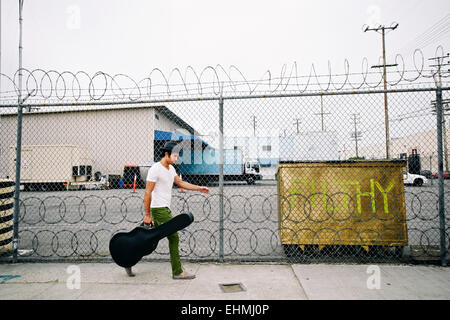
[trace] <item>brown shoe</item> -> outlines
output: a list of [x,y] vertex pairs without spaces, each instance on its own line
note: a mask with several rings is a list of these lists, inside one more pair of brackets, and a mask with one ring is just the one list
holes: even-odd
[[173,275],[173,279],[178,280],[190,280],[195,278],[196,276],[193,274],[192,274],[185,272],[180,273],[182,274],[177,275]]

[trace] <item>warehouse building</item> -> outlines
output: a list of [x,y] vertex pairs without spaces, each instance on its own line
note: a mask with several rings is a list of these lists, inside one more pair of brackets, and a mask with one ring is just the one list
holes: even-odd
[[[91,150],[92,159],[92,171],[112,175],[122,175],[125,166],[147,163],[157,160],[159,147],[167,140],[177,139],[182,135],[189,135],[193,136],[197,134],[193,128],[176,114],[164,106],[134,105],[114,105],[103,107],[97,106],[61,108],[42,108],[38,110],[27,111],[23,113],[22,145],[27,146],[33,145],[70,146],[86,147]],[[17,127],[17,111],[8,112],[0,110],[0,177],[9,177],[14,176],[14,165]],[[55,158],[49,157],[46,161],[55,162]]]
[[[390,143],[391,151],[391,157],[394,159],[407,158],[416,153],[420,159],[420,170],[429,170],[433,172],[437,172],[438,166],[437,137],[437,130],[428,130],[405,136],[391,139]],[[385,158],[385,143],[381,143],[359,148],[359,156],[368,159],[381,159]],[[346,159],[356,156],[354,149],[347,149],[342,152],[341,158]],[[447,146],[447,157],[444,156],[444,170],[448,171],[448,165],[449,155]],[[446,127],[447,138],[443,139],[443,143],[450,141],[450,127]]]

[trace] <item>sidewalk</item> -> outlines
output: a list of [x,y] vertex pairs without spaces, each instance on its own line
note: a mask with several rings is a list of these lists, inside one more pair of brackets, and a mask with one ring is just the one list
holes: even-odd
[[[193,300],[264,300],[373,299],[450,299],[450,269],[436,266],[388,265],[381,264],[373,267],[370,265],[290,264],[183,263],[186,271],[195,273],[197,277],[193,280],[172,280],[169,262],[141,262],[133,268],[136,277],[128,277],[123,269],[112,263],[34,263],[0,264],[0,300],[22,299],[26,300],[35,299],[65,300],[69,299],[98,300],[106,299]],[[241,283],[246,291],[226,293],[218,285]],[[76,280],[78,275],[80,280],[78,290]]]

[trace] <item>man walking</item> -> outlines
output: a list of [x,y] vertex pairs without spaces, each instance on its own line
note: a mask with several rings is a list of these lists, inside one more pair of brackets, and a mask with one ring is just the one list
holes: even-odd
[[[144,199],[145,215],[144,224],[148,225],[153,223],[155,227],[172,219],[172,216],[170,208],[172,187],[174,182],[181,188],[189,190],[199,191],[206,194],[210,193],[207,187],[195,185],[182,181],[174,169],[173,164],[177,161],[179,154],[179,150],[175,141],[168,141],[162,149],[164,155],[160,162],[155,163],[149,170],[147,177]],[[194,279],[195,275],[185,272],[182,268],[179,253],[179,237],[177,232],[167,237],[169,241],[169,248],[173,279]],[[130,267],[126,269],[128,276],[134,276]]]

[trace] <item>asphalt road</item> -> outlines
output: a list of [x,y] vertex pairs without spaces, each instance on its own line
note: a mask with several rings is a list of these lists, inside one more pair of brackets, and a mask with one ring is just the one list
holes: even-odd
[[[144,189],[138,189],[134,192],[130,189],[115,189],[109,190],[42,192],[22,192],[19,231],[19,249],[32,249],[31,257],[42,258],[109,258],[108,244],[110,238],[115,232],[130,230],[140,223],[144,215],[143,200]],[[222,249],[226,259],[238,259],[273,260],[286,258],[283,247],[280,243],[277,201],[277,190],[276,181],[271,181],[258,181],[254,186],[243,183],[226,183],[224,190],[223,248],[220,247],[220,201],[218,185],[210,185],[210,195],[174,188],[172,192],[172,211],[176,214],[188,210],[194,213],[196,221],[180,233],[180,252],[183,257],[195,260],[217,260]],[[437,207],[438,195],[437,180],[433,184],[420,187],[405,186],[405,199],[407,214],[408,238],[410,245],[431,247],[439,245],[439,219]],[[168,258],[167,240],[162,240],[152,258]],[[448,213],[450,205],[449,190],[445,198]],[[450,214],[447,214],[446,224],[449,231]],[[447,191],[450,184],[448,179],[445,183]]]

